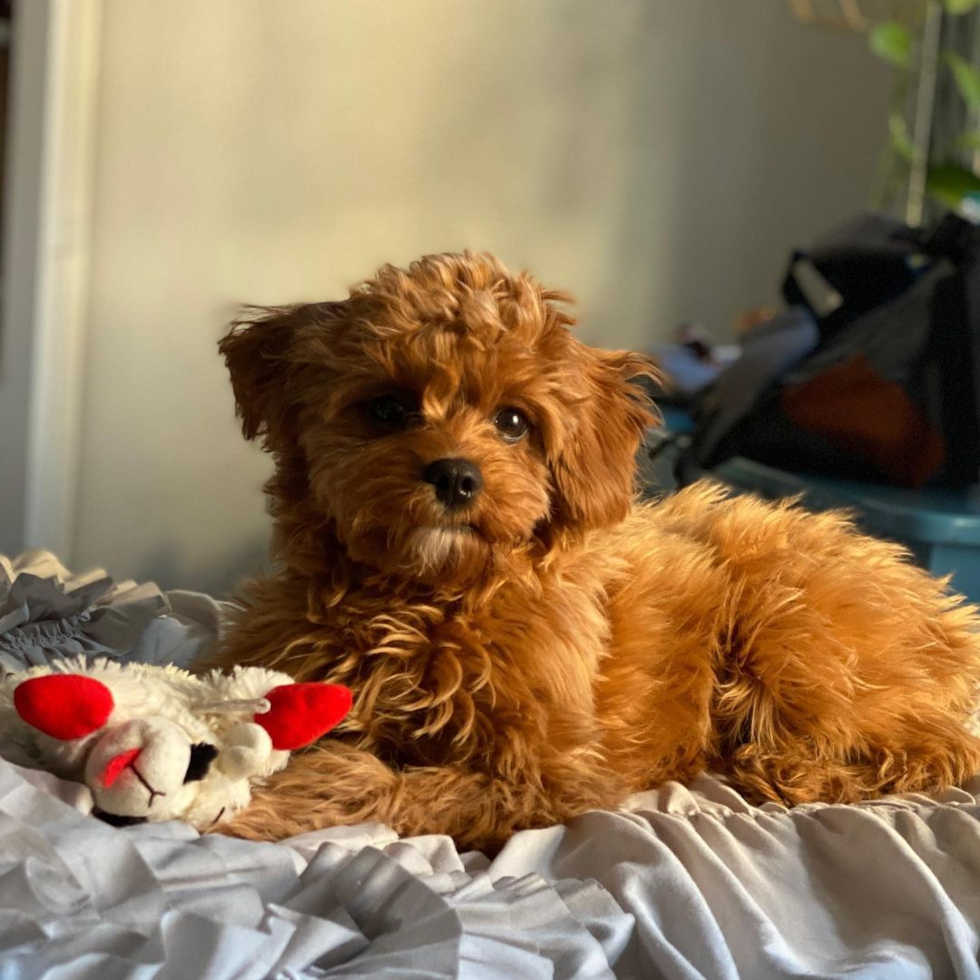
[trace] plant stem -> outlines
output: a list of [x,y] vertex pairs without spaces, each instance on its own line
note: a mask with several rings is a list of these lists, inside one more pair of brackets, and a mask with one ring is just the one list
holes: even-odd
[[932,134],[934,103],[943,15],[942,0],[928,0],[921,40],[915,110],[912,135],[913,151],[908,183],[905,221],[911,226],[916,227],[922,224],[928,172],[930,145]]

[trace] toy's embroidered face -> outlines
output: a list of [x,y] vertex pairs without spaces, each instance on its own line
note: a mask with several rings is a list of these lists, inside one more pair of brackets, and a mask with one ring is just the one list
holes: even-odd
[[209,700],[204,695],[216,693],[203,681],[159,687],[153,712],[139,711],[139,705],[117,705],[109,686],[92,677],[75,674],[48,674],[23,681],[13,690],[13,705],[21,720],[36,730],[43,762],[61,761],[64,774],[81,776],[93,795],[94,814],[114,826],[181,818],[202,829],[230,817],[250,801],[250,779],[267,776],[286,766],[290,750],[309,744],[337,725],[350,708],[350,692],[341,686],[325,684],[285,684],[266,689],[258,698],[251,688],[244,699],[234,699],[226,691]]
[[153,717],[110,726],[96,737],[85,764],[85,781],[93,793],[97,815],[112,824],[119,825],[145,821],[151,816],[156,820],[180,816],[197,797],[219,752],[216,746],[206,742],[192,743],[183,729],[165,718]]

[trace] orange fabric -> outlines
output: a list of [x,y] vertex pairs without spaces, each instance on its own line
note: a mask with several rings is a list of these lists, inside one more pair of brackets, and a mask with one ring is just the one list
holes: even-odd
[[887,478],[900,485],[914,487],[922,486],[942,465],[945,455],[943,439],[899,385],[879,376],[865,356],[858,354],[810,381],[785,388],[781,396],[782,409],[787,418],[799,427],[822,435],[841,450],[869,461]]

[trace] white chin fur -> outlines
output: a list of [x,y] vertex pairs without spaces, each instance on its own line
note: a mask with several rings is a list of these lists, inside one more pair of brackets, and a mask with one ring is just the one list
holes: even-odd
[[420,527],[413,530],[411,537],[411,545],[424,569],[438,569],[460,556],[465,545],[467,537],[473,533],[469,528]]

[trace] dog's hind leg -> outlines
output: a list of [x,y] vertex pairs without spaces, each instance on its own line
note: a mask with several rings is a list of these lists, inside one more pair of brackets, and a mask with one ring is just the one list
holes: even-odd
[[816,514],[747,497],[730,498],[720,487],[700,483],[653,506],[639,507],[614,543],[631,571],[610,594],[612,650],[597,692],[597,708],[605,727],[610,754],[636,787],[671,779],[687,780],[706,767],[724,771],[752,797],[790,802],[856,800],[895,791],[920,790],[961,783],[980,771],[980,742],[966,727],[980,700],[980,617],[941,583],[909,563],[898,546],[864,537],[840,514]]
[[852,801],[891,792],[916,791],[960,784],[980,771],[980,740],[966,728],[980,691],[980,641],[976,611],[945,591],[945,585],[908,563],[898,547],[858,535],[841,515],[813,515],[793,509],[733,501],[719,517],[718,540],[727,543],[725,558],[734,584],[711,711],[718,753],[711,764],[728,772],[736,785],[755,796],[792,803],[811,801]]

